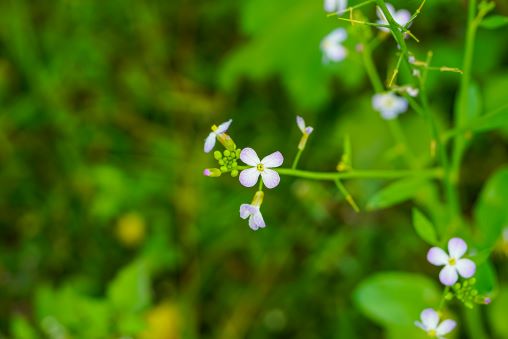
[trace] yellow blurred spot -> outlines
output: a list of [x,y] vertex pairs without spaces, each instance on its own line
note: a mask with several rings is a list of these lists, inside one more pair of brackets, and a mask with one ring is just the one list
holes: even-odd
[[158,305],[153,308],[146,313],[147,326],[146,330],[140,334],[140,339],[181,339],[181,317],[177,306],[169,302],[165,302]]
[[116,229],[116,235],[119,241],[124,245],[128,247],[136,247],[144,240],[146,227],[145,222],[143,218],[140,214],[133,212],[123,215],[118,221]]

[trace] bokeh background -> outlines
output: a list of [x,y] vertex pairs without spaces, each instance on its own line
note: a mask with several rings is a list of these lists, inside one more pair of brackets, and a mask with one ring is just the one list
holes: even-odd
[[[319,41],[335,27],[348,25],[326,17],[321,0],[168,1],[80,0],[31,1],[27,0],[1,0],[0,5],[0,338],[307,338],[398,338],[363,313],[352,296],[359,283],[377,271],[419,272],[436,280],[436,269],[425,263],[426,244],[416,236],[411,224],[411,202],[379,211],[355,213],[332,184],[283,178],[280,186],[266,194],[263,211],[268,227],[254,233],[238,215],[239,204],[250,201],[254,193],[226,175],[214,180],[202,176],[202,168],[216,166],[212,156],[203,153],[203,142],[212,124],[234,119],[229,133],[240,147],[252,146],[263,155],[280,149],[290,166],[300,135],[294,117],[300,113],[315,129],[300,162],[302,168],[333,172],[341,155],[345,134],[352,138],[354,167],[363,169],[404,168],[405,164],[397,152],[387,125],[370,106],[372,91],[353,37],[347,40],[348,58],[339,64],[323,64]],[[466,1],[429,0],[411,30],[422,42],[408,41],[411,49],[419,59],[432,49],[435,64],[461,68],[466,16]],[[473,76],[480,94],[484,113],[508,103],[508,28],[478,30]],[[463,212],[468,218],[485,181],[508,160],[508,128],[477,136],[465,157],[460,186]],[[444,128],[449,128],[460,74],[433,72],[429,80],[430,101]],[[421,166],[428,162],[429,133],[422,119],[410,111],[399,119]],[[503,320],[508,301],[501,288],[500,298],[482,315],[494,338],[508,338],[508,330]],[[373,29],[371,33],[382,41],[373,56],[382,76],[387,77],[396,60],[396,44]],[[379,180],[352,180],[345,183],[363,210],[370,197],[387,183]],[[500,286],[507,283],[506,256],[500,247],[493,259]],[[394,6],[415,11],[420,1],[393,1]],[[496,14],[508,15],[508,2],[498,0]],[[362,11],[371,21],[377,20],[373,6]]]

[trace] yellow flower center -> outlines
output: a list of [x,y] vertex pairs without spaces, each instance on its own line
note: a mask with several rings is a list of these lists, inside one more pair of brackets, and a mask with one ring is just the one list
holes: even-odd
[[218,125],[217,127],[214,123],[214,125],[212,125],[211,129],[214,133],[218,128]]
[[436,337],[436,335],[437,335],[435,330],[430,330],[429,332],[428,330],[428,335],[431,337]]
[[454,266],[456,263],[456,259],[454,258],[450,258],[448,262],[449,262],[449,265]]
[[257,165],[257,170],[261,172],[264,171],[264,165],[260,163],[260,164]]

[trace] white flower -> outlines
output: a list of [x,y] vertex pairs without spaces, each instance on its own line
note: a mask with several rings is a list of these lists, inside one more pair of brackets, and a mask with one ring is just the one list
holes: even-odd
[[456,321],[448,319],[443,321],[444,322],[439,323],[439,315],[433,308],[429,308],[422,311],[420,316],[421,318],[421,322],[416,320],[415,325],[420,328],[427,332],[430,337],[436,337],[439,339],[444,339],[443,336],[451,332],[456,326]]
[[456,283],[459,275],[465,278],[470,278],[475,274],[476,266],[472,260],[463,258],[461,257],[467,252],[467,245],[463,239],[459,238],[451,238],[448,243],[448,247],[449,255],[443,249],[436,247],[431,248],[428,252],[427,259],[431,264],[438,266],[444,266],[439,275],[440,281],[445,285],[450,286]]
[[304,125],[306,124],[303,118],[299,116],[296,117],[297,124],[299,128],[303,134],[310,135],[313,131],[313,127]]
[[[404,9],[402,9],[398,11],[395,10],[394,6],[388,3],[386,3],[386,7],[387,7],[394,20],[400,25],[402,26],[406,25],[409,21],[411,17],[411,15],[409,11]],[[378,19],[377,23],[387,25],[389,24],[384,14],[381,9],[378,6],[376,9],[379,20]],[[387,32],[391,31],[388,28],[384,27],[378,27],[379,29],[383,31]]]
[[416,97],[419,93],[419,89],[418,89],[410,86],[406,88],[406,93],[412,97]]
[[260,175],[261,175],[264,185],[270,189],[275,187],[279,184],[280,180],[279,174],[270,168],[278,167],[282,165],[283,161],[283,157],[281,153],[277,151],[267,156],[260,160],[256,152],[251,148],[244,148],[240,154],[240,159],[248,165],[253,166],[252,168],[246,169],[241,172],[239,178],[240,182],[243,186],[250,187],[254,186],[257,182]]
[[389,120],[396,118],[399,114],[403,113],[407,110],[408,106],[408,102],[404,98],[397,96],[391,92],[385,93],[375,94],[372,99],[372,105],[375,110],[381,113],[381,115],[384,119]]
[[324,8],[326,12],[335,12],[340,13],[344,11],[347,7],[347,0],[324,0]]
[[340,44],[347,38],[347,33],[345,29],[341,28],[337,28],[322,39],[320,47],[324,54],[323,57],[323,62],[328,63],[329,61],[338,62],[343,60],[347,56],[347,51],[345,47]]
[[249,225],[252,230],[256,230],[260,228],[264,228],[266,226],[264,220],[260,211],[260,206],[262,203],[264,194],[262,191],[258,191],[255,195],[251,204],[242,204],[240,207],[240,216],[243,220],[249,218]]
[[232,122],[232,118],[230,120],[219,125],[218,127],[215,125],[212,126],[212,131],[209,135],[205,140],[204,149],[205,152],[208,153],[214,148],[216,140],[217,137],[222,134],[226,132]]

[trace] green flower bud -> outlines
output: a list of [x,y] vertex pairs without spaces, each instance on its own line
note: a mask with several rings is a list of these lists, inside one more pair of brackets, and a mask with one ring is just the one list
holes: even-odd
[[449,292],[445,295],[445,299],[449,301],[453,299],[453,293]]
[[234,177],[238,176],[238,170],[234,169],[231,171],[231,176]]
[[224,159],[222,159],[218,161],[219,165],[224,165],[225,163]]
[[210,177],[218,177],[222,174],[220,170],[216,168],[209,168],[211,169],[206,169],[203,171],[203,175]]
[[222,157],[222,155],[220,151],[214,151],[214,157],[216,160],[220,160]]
[[229,157],[231,153],[230,151],[226,149],[224,152],[224,156],[227,157]]
[[221,172],[227,172],[228,170],[226,166],[221,166],[220,168]]

